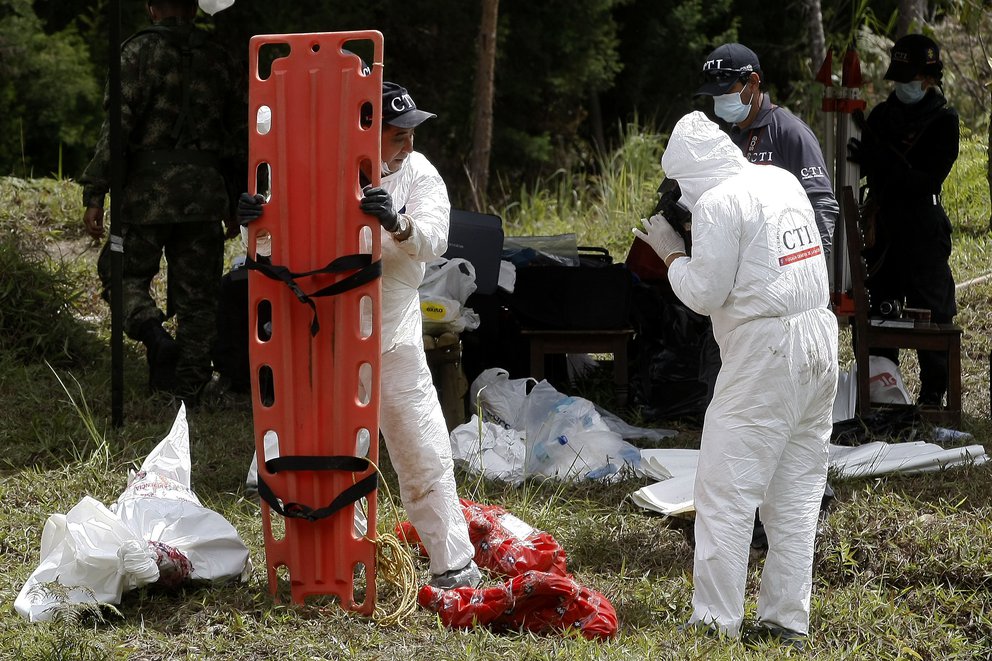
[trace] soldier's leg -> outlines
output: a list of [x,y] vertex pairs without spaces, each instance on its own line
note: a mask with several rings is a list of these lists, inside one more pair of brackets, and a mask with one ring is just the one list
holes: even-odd
[[102,247],[97,259],[97,270],[98,276],[101,282],[101,298],[109,304],[111,300],[112,272],[112,259],[109,238]]
[[[150,290],[151,281],[159,271],[163,247],[171,232],[171,225],[126,225],[123,232],[124,252],[122,259],[122,281],[124,316],[124,330],[131,338],[142,342],[146,348],[149,371],[149,388],[153,391],[171,391],[174,386],[174,375],[178,348],[171,336],[161,327],[164,316],[151,295]],[[109,279],[109,249],[104,258],[104,269]]]
[[148,321],[153,320],[161,323],[165,318],[164,314],[158,307],[150,292],[151,281],[158,272],[165,242],[168,236],[169,225],[129,225],[124,227],[123,235],[124,249],[122,260],[122,277],[124,329],[128,336],[136,340],[141,340],[142,329]]
[[179,357],[176,369],[176,395],[194,401],[212,376],[211,351],[216,335],[216,318],[223,264],[223,231],[220,222],[201,223],[176,223],[174,235],[165,245],[171,299],[177,318],[177,341],[179,345]]

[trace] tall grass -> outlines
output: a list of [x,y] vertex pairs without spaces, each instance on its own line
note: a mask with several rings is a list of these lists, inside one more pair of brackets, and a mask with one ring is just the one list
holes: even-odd
[[623,261],[632,239],[631,228],[654,207],[656,200],[655,191],[663,176],[660,162],[664,138],[649,128],[632,123],[618,128],[620,146],[614,151],[597,153],[592,172],[558,170],[549,178],[513,191],[503,182],[503,197],[511,196],[513,200],[498,211],[503,217],[507,234],[513,236],[549,235],[575,233],[579,245],[607,247],[615,260]]

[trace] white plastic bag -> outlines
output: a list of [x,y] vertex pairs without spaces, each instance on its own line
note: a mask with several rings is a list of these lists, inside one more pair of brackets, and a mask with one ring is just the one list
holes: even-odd
[[454,461],[464,464],[471,471],[482,474],[489,478],[504,481],[516,485],[523,481],[526,450],[523,432],[507,428],[494,422],[480,421],[479,417],[473,414],[471,420],[453,429],[450,436]]
[[242,576],[248,568],[248,550],[231,524],[220,514],[203,506],[190,488],[190,462],[188,429],[183,405],[170,432],[145,459],[139,472],[130,476],[128,485],[111,510],[91,497],[85,497],[65,515],[55,514],[47,521],[42,537],[40,564],[27,580],[15,601],[15,610],[31,622],[49,620],[59,600],[36,585],[56,581],[69,588],[68,603],[119,603],[123,592],[153,582],[173,585],[187,579],[220,580]]
[[481,320],[474,311],[463,306],[468,298],[477,289],[475,268],[470,262],[462,258],[434,260],[427,265],[424,279],[418,290],[425,332],[433,334],[449,331],[457,333],[478,328]]
[[23,586],[14,603],[15,611],[30,622],[50,620],[57,600],[36,586],[54,581],[69,587],[68,598],[69,603],[119,603],[123,591],[156,581],[159,576],[158,568],[144,541],[101,503],[87,496],[65,514],[56,514],[49,517],[43,530],[41,546],[41,562]]
[[[886,357],[869,356],[869,399],[873,403],[912,404],[912,399],[904,384],[898,365]],[[832,421],[837,422],[851,419],[855,415],[857,396],[857,363],[852,361],[849,370],[838,372],[838,386],[833,408]]]
[[905,386],[898,366],[891,360],[881,356],[870,356],[869,361],[870,376],[869,380],[870,402],[877,403],[911,404],[912,400]]
[[509,373],[501,368],[490,368],[483,371],[472,383],[469,394],[471,412],[475,412],[481,404],[482,419],[513,429],[523,429],[522,416],[527,398],[527,383],[533,379],[509,379]]

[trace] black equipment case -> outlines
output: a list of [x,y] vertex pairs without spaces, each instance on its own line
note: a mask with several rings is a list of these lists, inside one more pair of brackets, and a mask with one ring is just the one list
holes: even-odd
[[508,306],[522,327],[567,330],[609,330],[629,327],[632,275],[623,264],[614,264],[606,248],[579,246],[579,266],[550,265],[546,264],[517,266],[515,290],[509,298]]

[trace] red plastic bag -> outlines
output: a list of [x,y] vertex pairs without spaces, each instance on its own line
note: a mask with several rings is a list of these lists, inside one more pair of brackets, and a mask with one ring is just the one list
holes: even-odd
[[[537,530],[514,516],[503,508],[495,505],[484,505],[465,499],[459,499],[468,525],[469,536],[476,552],[474,558],[477,565],[492,572],[512,577],[534,570],[567,577],[565,551],[550,533]],[[396,529],[397,537],[420,545],[421,554],[426,552],[415,529],[410,522],[402,522]]]
[[466,587],[444,590],[425,585],[418,593],[418,602],[422,607],[438,614],[443,624],[449,627],[467,629],[477,625],[487,626],[495,631],[522,630],[538,633],[575,629],[588,639],[606,639],[616,634],[618,625],[615,609],[607,598],[598,592],[580,585],[571,577],[536,571],[528,571],[510,579],[500,586],[478,589]]

